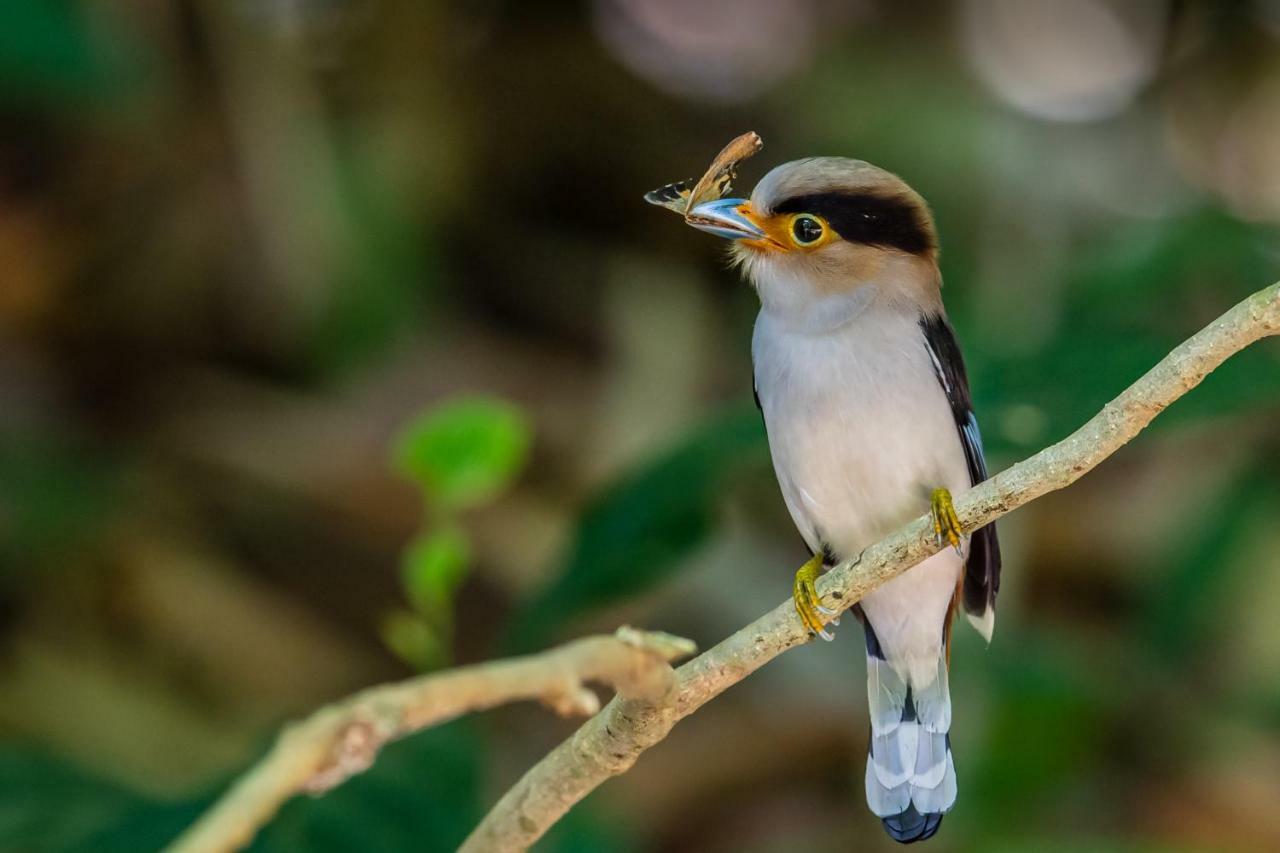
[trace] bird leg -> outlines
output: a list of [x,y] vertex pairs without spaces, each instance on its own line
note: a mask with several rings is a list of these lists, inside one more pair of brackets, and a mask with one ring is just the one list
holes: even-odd
[[939,546],[943,546],[944,541],[952,546],[958,555],[963,555],[962,546],[962,529],[954,508],[951,494],[947,488],[938,488],[933,490],[931,497],[931,513],[937,542]]
[[838,611],[822,606],[815,584],[823,565],[823,554],[820,552],[813,555],[795,574],[793,596],[796,608],[801,620],[808,630],[825,640],[832,641],[833,635],[824,628],[827,621],[834,625],[839,625]]

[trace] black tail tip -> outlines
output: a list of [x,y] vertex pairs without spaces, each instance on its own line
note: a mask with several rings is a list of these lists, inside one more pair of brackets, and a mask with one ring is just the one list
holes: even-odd
[[922,814],[910,803],[905,810],[896,815],[882,818],[883,825],[888,835],[894,840],[903,844],[908,844],[929,839],[935,834],[941,825],[944,814],[940,812]]

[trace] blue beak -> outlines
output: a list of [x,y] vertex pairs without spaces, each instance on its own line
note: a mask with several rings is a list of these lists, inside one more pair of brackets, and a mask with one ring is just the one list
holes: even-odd
[[686,213],[686,221],[689,225],[712,234],[729,239],[758,239],[765,236],[765,232],[745,214],[750,209],[746,199],[726,198],[699,204]]

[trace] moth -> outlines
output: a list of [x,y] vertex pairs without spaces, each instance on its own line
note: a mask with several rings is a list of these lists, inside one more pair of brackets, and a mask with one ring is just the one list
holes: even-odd
[[731,191],[738,164],[759,152],[764,146],[759,135],[752,130],[735,138],[724,147],[714,159],[702,177],[695,182],[691,179],[668,184],[645,194],[644,199],[649,203],[669,209],[689,219],[689,212],[702,202],[723,198]]

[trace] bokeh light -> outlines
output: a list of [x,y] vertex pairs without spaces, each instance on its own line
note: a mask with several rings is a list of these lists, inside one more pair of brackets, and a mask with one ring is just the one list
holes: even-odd
[[1091,121],[1114,115],[1126,107],[1155,74],[1164,40],[1166,5],[1162,0],[967,0],[961,5],[965,51],[979,76],[996,94],[1012,106],[1032,116],[1057,121]]

